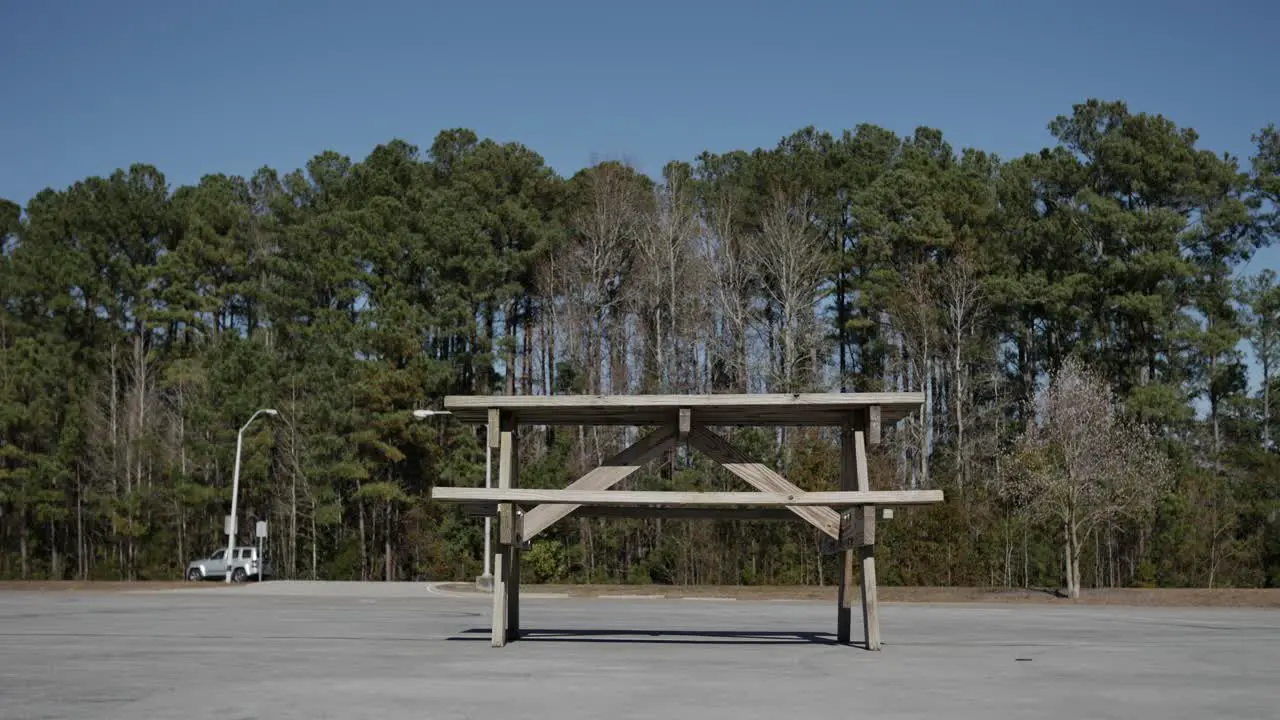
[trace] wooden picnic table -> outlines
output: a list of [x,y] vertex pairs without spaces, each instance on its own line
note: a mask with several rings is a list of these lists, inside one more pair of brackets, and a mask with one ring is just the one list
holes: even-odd
[[[837,604],[837,640],[850,642],[855,558],[859,564],[865,648],[876,651],[881,647],[876,595],[875,526],[879,509],[943,502],[941,490],[871,491],[867,467],[867,446],[880,443],[883,426],[895,424],[924,405],[923,393],[880,393],[546,396],[448,396],[443,405],[462,422],[487,424],[487,444],[500,454],[497,488],[433,487],[432,499],[463,504],[469,513],[497,516],[491,645],[499,647],[519,636],[520,549],[560,519],[574,513],[603,517],[632,517],[766,519],[803,519],[827,535],[826,550],[843,554]],[[523,489],[519,488],[518,427],[522,426],[632,426],[653,429],[564,489]],[[840,429],[840,490],[831,492],[805,492],[710,428],[736,426],[836,427]],[[676,443],[687,443],[754,488],[757,492],[658,492],[609,490]]]

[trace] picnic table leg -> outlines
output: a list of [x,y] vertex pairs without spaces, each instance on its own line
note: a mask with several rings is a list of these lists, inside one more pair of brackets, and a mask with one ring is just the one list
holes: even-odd
[[858,548],[861,561],[861,596],[863,607],[864,635],[867,650],[881,650],[876,579],[874,545],[869,545]]
[[[858,508],[862,539],[864,540],[857,549],[860,560],[861,596],[863,611],[865,645],[867,650],[881,650],[875,565],[874,531],[876,508],[872,507]],[[866,441],[864,431],[860,429],[854,433],[855,468],[857,490],[870,491],[869,476],[867,466]],[[878,431],[878,416],[872,416],[866,426],[873,431],[873,442]]]
[[[495,559],[493,593],[493,614],[491,632],[491,645],[496,648],[505,646],[511,621],[511,600],[518,602],[517,576],[513,566],[513,529],[515,522],[515,509],[513,503],[501,503],[499,507],[499,534]],[[515,428],[514,417],[508,413],[501,413],[499,428],[499,468],[498,487],[504,489],[512,488],[515,472]]]
[[521,552],[517,544],[509,550],[509,559],[510,567],[507,585],[508,598],[507,603],[507,627],[508,639],[512,641],[519,639],[520,635],[519,605],[520,565],[520,558]]
[[[519,601],[520,570],[522,534],[522,516],[514,506],[510,506],[509,515],[503,522],[502,526],[505,536],[508,567],[506,588],[507,594],[506,622],[508,639],[512,641],[517,640],[520,634]],[[510,486],[514,488],[519,487],[519,437],[514,426],[511,433],[510,472]]]
[[847,550],[842,552],[840,584],[838,588],[838,605],[837,642],[841,644],[848,644],[851,640],[852,606],[854,591],[854,550]]
[[507,564],[505,551],[500,544],[496,550],[494,559],[492,597],[493,603],[491,633],[491,647],[503,647],[506,641],[507,596],[506,587]]
[[[840,583],[838,587],[837,614],[837,643],[847,644],[851,641],[852,607],[854,592],[854,550],[850,549],[840,553],[842,561],[840,565]],[[858,416],[853,415],[842,424],[840,438],[840,464],[839,489],[843,491],[858,490],[857,463],[857,447],[855,441],[855,431],[860,424]]]

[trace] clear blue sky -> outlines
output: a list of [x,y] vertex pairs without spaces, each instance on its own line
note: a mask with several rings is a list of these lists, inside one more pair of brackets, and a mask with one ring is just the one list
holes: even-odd
[[[670,159],[689,159],[699,152],[771,146],[781,137],[809,123],[834,132],[868,121],[906,134],[919,124],[940,127],[955,147],[976,146],[1010,157],[1048,144],[1047,122],[1085,98],[1125,99],[1133,110],[1159,112],[1199,131],[1203,146],[1248,158],[1251,133],[1280,118],[1280,86],[1273,57],[1280,2],[1104,2],[800,1],[562,2],[248,2],[20,2],[1,0],[5,39],[0,48],[0,195],[24,204],[36,192],[141,161],[157,165],[173,183],[189,183],[210,172],[246,174],[263,165],[290,170],[326,148],[362,159],[375,144],[399,137],[425,148],[440,129],[465,126],[485,136],[525,143],[566,176],[598,157],[626,157],[653,174]],[[1278,266],[1280,250],[1271,250],[1252,265]]]

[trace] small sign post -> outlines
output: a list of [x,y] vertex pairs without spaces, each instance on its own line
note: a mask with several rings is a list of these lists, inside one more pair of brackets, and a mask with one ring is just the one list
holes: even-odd
[[266,562],[264,552],[264,546],[268,533],[268,522],[260,520],[256,522],[255,531],[256,538],[258,539],[258,581],[263,582],[265,578],[265,572]]

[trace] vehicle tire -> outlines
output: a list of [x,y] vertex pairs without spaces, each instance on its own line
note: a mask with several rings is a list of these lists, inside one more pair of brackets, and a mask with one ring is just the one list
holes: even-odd
[[203,580],[203,576],[199,568],[193,568],[188,571],[187,576],[187,581],[197,582]]
[[245,569],[241,567],[234,570],[232,574],[232,581],[236,583],[244,583],[247,577],[247,573]]

